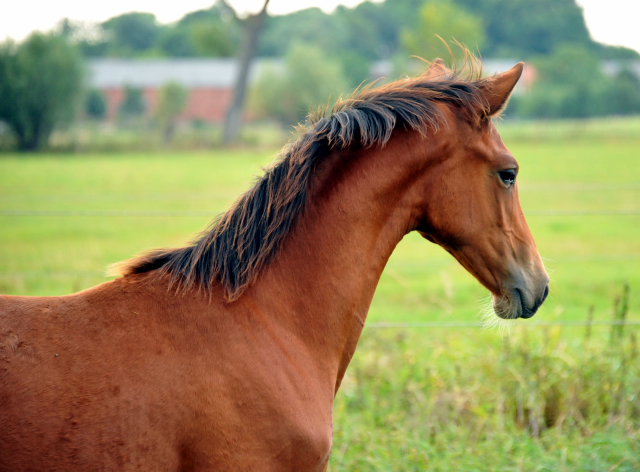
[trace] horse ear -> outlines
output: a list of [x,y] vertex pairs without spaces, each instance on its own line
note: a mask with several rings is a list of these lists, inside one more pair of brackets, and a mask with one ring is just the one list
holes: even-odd
[[481,87],[488,106],[487,116],[491,116],[495,115],[504,109],[511,94],[523,71],[524,63],[520,62],[508,71],[496,75],[485,82]]
[[444,61],[440,58],[436,58],[435,60],[431,62],[427,70],[425,71],[424,76],[429,79],[435,79],[444,77],[450,71],[445,65]]

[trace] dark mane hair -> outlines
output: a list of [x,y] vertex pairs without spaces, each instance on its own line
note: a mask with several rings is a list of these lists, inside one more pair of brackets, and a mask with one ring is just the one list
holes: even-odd
[[215,219],[208,228],[188,246],[175,249],[157,249],[115,265],[111,271],[123,275],[137,274],[153,271],[170,275],[172,283],[181,291],[196,287],[208,292],[217,280],[224,289],[228,300],[236,300],[271,261],[306,203],[308,186],[315,164],[327,153],[348,148],[382,146],[390,139],[394,129],[401,127],[425,133],[429,128],[437,129],[442,117],[436,103],[445,103],[470,116],[478,115],[488,108],[479,87],[485,82],[476,61],[472,59],[470,67],[444,72],[434,79],[426,73],[418,77],[402,79],[376,88],[369,86],[356,91],[347,99],[338,101],[328,117],[323,110],[310,116],[306,127],[301,129],[300,137],[284,149],[280,157],[250,189],[240,197],[230,209]]

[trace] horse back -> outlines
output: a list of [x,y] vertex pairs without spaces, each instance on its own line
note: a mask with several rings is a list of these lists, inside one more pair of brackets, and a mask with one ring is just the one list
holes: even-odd
[[[0,296],[0,422],[4,431],[0,435],[0,470],[50,470],[93,469],[92,464],[102,464],[101,468],[115,470],[130,467],[148,469],[155,467],[172,470],[179,462],[179,455],[169,446],[177,424],[170,422],[172,405],[167,403],[164,416],[157,411],[159,398],[153,399],[153,389],[144,388],[145,377],[153,382],[153,363],[149,361],[149,350],[162,351],[162,343],[145,333],[145,327],[153,328],[150,315],[155,307],[140,297],[144,292],[122,281],[113,281],[76,294],[59,297],[34,297]],[[132,435],[145,431],[146,439],[133,441]],[[151,466],[148,459],[150,454],[163,460]],[[166,432],[153,422],[163,422]]]
[[[330,424],[332,391],[320,392],[326,402],[320,403],[313,391],[316,383],[300,377],[300,367],[287,362],[291,358],[303,359],[302,352],[283,354],[271,344],[265,330],[256,329],[256,310],[237,303],[235,311],[227,309],[221,297],[181,296],[168,289],[168,284],[152,284],[144,277],[125,277],[73,295],[58,297],[0,297],[0,470],[59,470],[100,468],[106,470],[170,470],[206,468],[212,460],[221,466],[228,461],[230,471],[254,467],[250,451],[241,451],[250,444],[256,458],[275,449],[282,451],[281,461],[298,461],[302,456],[294,451],[310,447],[319,458],[327,454],[331,443]],[[235,462],[233,451],[239,452],[240,462]],[[315,470],[305,462],[303,470]],[[261,464],[263,471],[272,469],[266,464]],[[325,427],[318,429],[318,417]]]

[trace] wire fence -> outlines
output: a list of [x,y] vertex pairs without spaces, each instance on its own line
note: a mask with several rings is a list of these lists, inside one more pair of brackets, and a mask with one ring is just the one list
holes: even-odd
[[[453,327],[470,328],[480,328],[493,329],[493,326],[480,322],[451,321],[453,322],[367,322],[364,327],[375,328],[396,328],[400,329],[407,328],[449,328]],[[640,326],[640,321],[626,320],[621,321],[617,320],[586,320],[582,321],[537,322],[531,322],[523,321],[511,327],[595,327],[600,326],[604,327],[619,326]]]
[[[178,210],[174,211],[160,210],[156,211],[152,210],[17,210],[8,209],[0,211],[0,216],[17,217],[123,217],[213,217],[212,211],[194,211]],[[640,216],[640,210],[531,210],[523,212],[528,216]],[[0,272],[0,279],[15,278],[28,278],[32,279],[45,278],[104,278],[105,274],[93,272],[62,272],[39,271],[19,272]],[[608,255],[573,257],[563,258],[555,260],[547,259],[550,263],[572,263],[636,261],[640,260],[640,254],[614,254]],[[594,190],[627,188],[632,189],[640,188],[640,184],[630,184],[626,186],[614,187],[606,185],[592,185],[571,187],[575,190]],[[452,261],[433,261],[426,266],[442,266],[452,263]],[[175,196],[165,195],[156,195],[155,198],[175,198]],[[39,197],[47,197],[43,195]],[[0,200],[4,197],[0,196]]]
[[[42,271],[0,271],[0,279],[12,279],[16,278],[29,279],[54,279],[77,278],[107,278],[104,272],[78,271],[40,270]],[[575,257],[567,257],[556,259],[545,258],[545,264],[586,263],[634,262],[640,261],[640,254],[612,254],[608,255]],[[431,267],[435,268],[452,265],[456,265],[456,261],[452,259],[438,260],[420,264],[420,268]],[[408,267],[415,267],[415,264],[403,264],[395,263],[392,268],[395,269],[400,269]]]
[[[213,218],[215,213],[208,211],[187,211],[183,210],[169,211],[163,210],[159,211],[151,210],[15,210],[10,209],[6,210],[0,210],[0,216],[13,217],[77,217],[81,216],[92,217],[209,217]],[[636,216],[640,216],[640,210],[534,210],[524,211],[525,216]]]
[[[228,200],[236,195],[222,189],[222,191],[203,194],[196,193],[178,194],[148,194],[144,195],[128,194],[66,194],[0,195],[0,202],[53,202],[67,201],[71,202],[130,201],[140,202],[149,201],[198,201],[223,198]],[[77,210],[37,209],[0,209],[0,216],[11,217],[207,217],[214,218],[217,212],[193,210]],[[624,183],[567,183],[533,184],[521,186],[519,191],[527,193],[582,192],[605,191],[628,191],[640,190],[640,182],[626,182]],[[586,216],[640,216],[640,209],[604,209],[592,210],[570,209],[544,209],[523,211],[526,216],[559,216],[563,217]]]
[[[9,217],[206,217],[213,218],[216,213],[210,211],[184,210],[62,210],[2,209],[0,216]],[[217,194],[201,196],[193,195],[38,195],[24,196],[0,195],[0,201],[29,201],[40,200],[44,202],[59,201],[97,201],[108,200],[112,201],[125,200],[143,201],[148,200],[199,200],[229,196]],[[625,184],[566,184],[560,185],[548,184],[521,188],[525,192],[542,193],[562,191],[569,192],[621,190],[640,190],[640,183],[629,183]],[[0,273],[0,279],[49,279],[72,278],[108,278],[104,273],[85,271],[13,271]],[[523,211],[526,216],[576,217],[585,216],[640,216],[640,209],[617,209],[583,210],[533,210]],[[452,322],[368,322],[366,328],[484,328],[487,324],[480,322]],[[517,325],[521,327],[583,326],[640,326],[640,321],[592,321],[572,321],[545,323],[523,323]],[[595,256],[571,257],[546,261],[556,263],[612,262],[621,261],[640,261],[640,254],[612,254]],[[440,266],[453,264],[453,261],[433,261],[426,266]]]
[[[100,194],[96,193],[78,194],[65,193],[53,194],[24,194],[20,195],[10,194],[0,194],[0,201],[40,201],[44,202],[59,201],[81,201],[85,202],[92,201],[178,201],[203,200],[217,198],[235,198],[238,194],[236,190],[220,189],[203,192],[183,193],[150,193],[142,194],[112,193]],[[582,182],[570,183],[544,183],[538,184],[532,183],[519,186],[519,192],[530,193],[582,192],[605,191],[615,191],[640,190],[640,182],[608,183],[586,183]]]
[[55,217],[80,216],[103,217],[173,217],[177,216],[200,217],[212,217],[216,215],[211,212],[199,211],[186,211],[182,210],[176,211],[131,210],[0,210],[0,216],[36,216]]

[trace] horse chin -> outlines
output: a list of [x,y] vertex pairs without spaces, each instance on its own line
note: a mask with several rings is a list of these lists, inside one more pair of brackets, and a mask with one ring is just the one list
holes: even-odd
[[494,312],[500,319],[511,320],[523,317],[523,308],[521,296],[518,291],[517,291],[512,294],[507,295],[505,294],[497,295],[493,293],[491,295],[492,303]]

